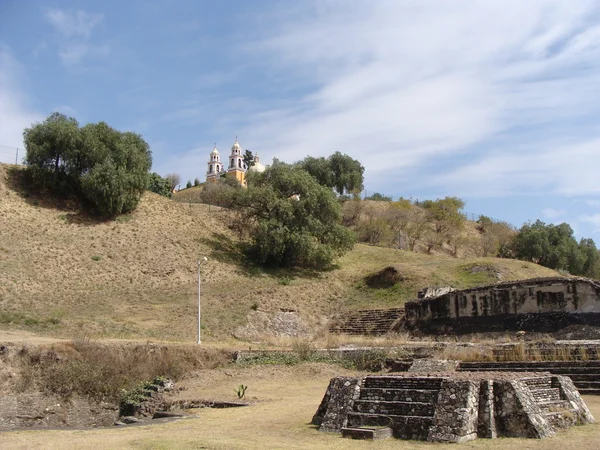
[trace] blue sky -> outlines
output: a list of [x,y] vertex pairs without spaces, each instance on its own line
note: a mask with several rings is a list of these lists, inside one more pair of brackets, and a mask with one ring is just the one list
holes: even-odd
[[154,159],[153,170],[163,175],[176,171],[183,179],[205,178],[208,156],[215,141],[222,154],[227,154],[237,135],[242,146],[260,154],[263,164],[275,157],[290,162],[309,156],[326,156],[337,150],[359,159],[365,167],[365,186],[369,191],[421,199],[456,195],[466,200],[466,211],[504,219],[518,226],[529,220],[570,223],[578,237],[592,237],[600,245],[600,101],[600,3],[593,1],[469,1],[357,1],[137,1],[62,1],[0,0],[0,145],[22,147],[22,129],[57,110],[78,119],[81,124],[103,120],[118,129],[139,132],[150,143]]

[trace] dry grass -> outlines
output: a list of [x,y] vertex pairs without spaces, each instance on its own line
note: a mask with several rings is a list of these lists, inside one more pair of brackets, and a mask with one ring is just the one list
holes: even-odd
[[100,401],[117,401],[123,390],[130,389],[142,382],[162,376],[177,380],[195,370],[209,369],[225,365],[232,361],[232,353],[223,350],[181,345],[129,344],[103,344],[84,340],[43,346],[24,346],[20,348],[11,364],[19,369],[14,388],[18,391],[39,391],[60,396],[64,399],[77,395],[91,398]]
[[[179,398],[200,398],[231,401],[237,399],[234,390],[239,384],[249,385],[246,396],[254,405],[246,408],[192,410],[196,418],[160,425],[113,429],[54,431],[27,431],[4,433],[0,436],[0,444],[3,448],[20,449],[38,448],[51,449],[73,448],[90,449],[247,449],[361,449],[369,448],[386,449],[409,449],[440,448],[440,444],[431,444],[423,442],[390,440],[374,442],[346,440],[337,434],[319,432],[309,423],[321,400],[331,376],[354,374],[342,369],[320,364],[307,364],[290,368],[272,367],[229,368],[199,372],[198,376],[183,383],[186,389],[179,394]],[[556,450],[596,450],[600,441],[600,424],[572,428],[557,434],[554,438],[543,440],[514,439],[478,440],[459,445],[462,449],[509,450],[514,448]],[[584,397],[594,416],[600,417],[600,397]]]
[[[208,205],[179,203],[147,192],[135,212],[112,221],[98,221],[80,212],[74,204],[54,201],[46,195],[34,193],[14,183],[8,164],[0,166],[0,327],[6,330],[20,330],[67,338],[85,336],[99,338],[153,339],[187,341],[195,340],[197,298],[196,261],[203,256],[209,256],[209,263],[202,266],[203,339],[209,342],[232,340],[231,334],[237,327],[247,323],[249,313],[255,309],[268,312],[295,310],[317,329],[330,314],[349,308],[366,308],[398,306],[415,297],[417,290],[430,285],[451,285],[465,287],[495,280],[489,271],[470,273],[472,264],[489,264],[507,280],[556,274],[552,271],[530,263],[490,258],[464,260],[442,256],[433,256],[360,245],[341,259],[336,270],[319,274],[289,271],[266,271],[245,261],[237,236],[229,230],[227,212],[210,210]],[[390,289],[369,289],[362,278],[388,265],[397,266],[406,280]]]

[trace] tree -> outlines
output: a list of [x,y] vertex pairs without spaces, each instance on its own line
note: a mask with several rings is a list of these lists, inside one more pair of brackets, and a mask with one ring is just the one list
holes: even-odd
[[382,201],[391,202],[393,201],[391,197],[385,196],[377,192],[367,198],[366,196],[364,200],[378,201]]
[[278,163],[254,178],[252,185],[235,193],[233,208],[242,214],[248,227],[253,227],[253,242],[251,253],[260,263],[278,266],[308,267],[322,269],[330,265],[334,259],[352,248],[354,241],[352,232],[340,224],[341,215],[340,206],[331,190],[321,185],[307,172],[298,168]]
[[142,194],[146,190],[148,182],[148,172],[152,165],[151,155],[148,144],[137,134],[129,132],[120,133],[102,122],[96,124],[89,124],[85,126],[85,138],[82,152],[86,157],[82,166],[81,185],[83,194],[87,200],[93,203],[99,213],[105,217],[110,217],[133,210],[137,205]]
[[254,156],[252,152],[250,150],[246,149],[243,156],[243,161],[247,169],[248,168],[249,168],[255,164],[254,160]]
[[181,181],[180,175],[176,173],[168,173],[165,178],[169,181],[169,186],[171,191],[172,191],[176,188],[175,187],[179,185]]
[[171,197],[172,191],[170,188],[170,182],[166,178],[162,178],[158,173],[151,173],[149,175],[148,190],[163,196],[167,197]]
[[435,229],[435,233],[442,234],[462,228],[466,219],[461,211],[465,204],[464,201],[457,197],[446,197],[443,199],[438,199],[434,201],[428,200],[422,202],[422,207],[427,210]]
[[590,239],[582,239],[578,244],[574,237],[572,228],[566,222],[558,225],[548,224],[538,220],[536,222],[524,224],[515,238],[513,243],[513,247],[517,258],[532,261],[549,268],[560,270],[566,270],[575,275],[598,276],[598,253],[594,242]]
[[25,163],[31,172],[34,182],[44,187],[51,186],[63,192],[71,192],[78,187],[77,179],[79,174],[74,169],[74,164],[77,160],[81,143],[81,135],[77,120],[56,112],[48,117],[44,122],[35,124],[30,128],[26,128],[23,133],[26,150]]
[[189,179],[186,184],[186,188],[190,188],[192,187],[192,183]]
[[194,186],[196,187],[201,185],[199,184],[201,184],[199,179],[197,178],[195,178],[194,181]]
[[337,152],[326,159],[320,156],[320,158],[308,157],[295,165],[311,174],[320,184],[331,188],[341,195],[345,193],[359,193],[363,188],[363,179],[364,167],[356,160],[347,155]]
[[88,201],[102,216],[107,217],[129,211],[135,208],[149,181],[148,172],[152,165],[151,153],[148,145],[139,134],[128,132],[119,132],[103,122],[88,124],[80,128],[76,120],[55,112],[42,123],[37,123],[23,132],[26,150],[26,160],[35,182],[45,186],[50,183],[58,193],[67,193],[78,196]]

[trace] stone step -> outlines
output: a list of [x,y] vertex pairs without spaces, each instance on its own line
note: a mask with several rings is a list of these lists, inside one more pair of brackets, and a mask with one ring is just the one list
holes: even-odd
[[432,403],[410,402],[384,401],[356,400],[354,403],[354,411],[357,412],[371,414],[377,414],[401,416],[417,416],[432,417],[434,413],[434,406]]
[[427,377],[420,377],[416,378],[408,377],[380,376],[366,376],[364,383],[364,388],[411,389],[439,390],[441,385],[442,380],[441,378]]
[[557,401],[561,400],[560,397],[560,388],[549,388],[545,389],[529,389],[537,402],[544,402]]
[[552,401],[548,401],[536,402],[542,411],[546,413],[563,412],[571,409],[571,405],[569,401],[563,400],[556,400]]
[[549,376],[542,376],[534,378],[526,378],[522,381],[527,385],[530,390],[543,389],[550,389],[552,386],[552,378]]
[[569,373],[571,374],[563,374],[570,377],[574,382],[577,381],[596,381],[600,380],[600,373],[594,374]]
[[437,400],[439,390],[421,389],[401,389],[379,388],[362,388],[360,391],[360,399],[363,400],[398,401],[405,402],[417,402],[434,404]]
[[388,427],[357,427],[355,428],[345,427],[341,429],[342,437],[347,438],[355,439],[372,440],[378,440],[390,438],[392,437],[392,429]]
[[459,367],[463,369],[478,368],[517,367],[537,368],[548,367],[560,368],[583,367],[593,367],[600,368],[600,361],[591,361],[586,361],[514,361],[492,362],[461,362]]
[[392,416],[372,414],[366,414],[353,412],[348,414],[348,427],[386,426],[392,428],[394,437],[403,439],[426,440],[430,428],[433,423],[433,417],[409,416]]
[[579,389],[592,389],[590,388],[596,389],[600,389],[600,380],[596,381],[580,381],[574,382],[575,386]]
[[598,388],[579,388],[578,386],[578,390],[581,396],[582,395],[600,395],[600,387]]
[[567,409],[566,410],[553,412],[548,412],[544,414],[545,419],[551,424],[553,428],[557,429],[561,429],[568,428],[576,424],[577,419],[577,415],[574,409]]

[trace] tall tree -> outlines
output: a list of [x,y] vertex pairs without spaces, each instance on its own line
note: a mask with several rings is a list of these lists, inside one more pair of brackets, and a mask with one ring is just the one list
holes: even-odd
[[246,149],[243,156],[243,161],[247,168],[249,168],[255,164],[254,160],[254,156],[252,152],[250,150]]
[[261,263],[279,266],[289,266],[310,267],[321,269],[329,266],[334,259],[353,247],[353,233],[340,224],[341,216],[340,206],[331,190],[321,185],[305,171],[295,167],[279,164],[256,176],[249,188],[236,192],[234,208],[242,213],[248,226],[254,226],[253,241],[253,253]]

